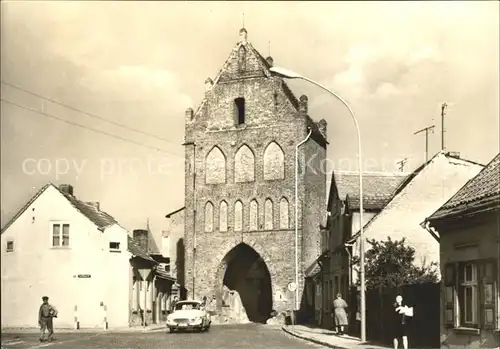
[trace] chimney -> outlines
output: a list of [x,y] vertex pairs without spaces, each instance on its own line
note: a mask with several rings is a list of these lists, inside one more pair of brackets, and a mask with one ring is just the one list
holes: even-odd
[[207,92],[211,91],[211,90],[213,86],[213,82],[211,78],[209,76],[205,81],[205,91]]
[[141,249],[147,253],[149,253],[149,234],[148,230],[142,229],[137,229],[133,231],[133,238],[136,243],[141,247]]
[[449,151],[445,154],[448,156],[453,158],[460,159],[460,152],[450,151]]
[[327,123],[325,119],[321,119],[317,124],[319,129],[321,133],[324,137],[326,140],[327,138]]
[[247,41],[248,34],[245,28],[241,28],[243,29],[240,29],[239,34],[240,42],[244,43],[248,42]]
[[192,121],[194,114],[194,112],[192,108],[188,108],[185,113],[185,121],[188,122]]
[[308,98],[306,95],[302,95],[299,99],[299,110],[301,114],[306,115],[307,115],[308,111]]
[[266,62],[272,67],[274,62],[272,57],[270,56],[266,58]]
[[98,202],[86,202],[87,205],[91,206],[97,211],[101,210],[100,209],[100,203]]
[[60,186],[59,184],[59,189],[64,193],[73,196],[73,186],[68,184],[61,184]]

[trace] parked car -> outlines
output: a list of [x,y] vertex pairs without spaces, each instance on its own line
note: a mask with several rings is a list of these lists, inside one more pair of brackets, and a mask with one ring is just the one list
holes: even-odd
[[172,313],[168,315],[166,324],[170,331],[171,332],[190,329],[202,332],[209,330],[211,322],[211,317],[203,306],[201,301],[193,300],[177,301]]

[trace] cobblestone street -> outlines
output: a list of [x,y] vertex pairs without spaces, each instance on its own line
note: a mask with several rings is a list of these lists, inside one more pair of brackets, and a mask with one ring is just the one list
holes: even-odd
[[85,348],[100,349],[154,349],[158,348],[167,349],[185,349],[202,348],[206,349],[263,348],[283,349],[322,348],[322,347],[290,336],[283,332],[280,327],[251,324],[245,325],[234,325],[212,326],[208,333],[176,333],[172,334],[162,330],[158,331],[129,333],[114,333],[110,332],[90,333],[61,333],[56,335],[57,340],[51,343],[39,343],[37,334],[33,333],[17,334],[2,334],[2,349],[31,349],[48,347],[52,349],[81,349]]

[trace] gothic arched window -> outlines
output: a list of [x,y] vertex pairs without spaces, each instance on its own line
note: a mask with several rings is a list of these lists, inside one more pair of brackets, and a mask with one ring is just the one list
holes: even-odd
[[283,197],[280,201],[280,229],[288,229],[289,227],[289,204],[287,199]]
[[256,200],[255,199],[250,202],[249,215],[249,229],[250,231],[254,231],[259,230],[258,219],[258,204]]
[[213,222],[214,218],[213,205],[211,202],[207,202],[205,206],[205,214],[204,218],[205,226],[205,232],[212,232],[213,230]]
[[219,231],[222,232],[226,232],[228,228],[228,206],[226,202],[222,201],[220,205],[219,214]]
[[253,153],[251,149],[246,145],[242,145],[236,153],[235,157],[234,172],[235,183],[242,182],[254,182],[255,162],[255,158]]
[[208,184],[218,184],[226,182],[226,159],[223,153],[218,147],[214,147],[207,155],[205,161],[205,182]]
[[272,230],[273,228],[273,203],[270,199],[266,199],[265,203],[264,218],[264,224],[265,230]]
[[243,225],[243,206],[240,200],[235,203],[234,212],[234,231],[242,231]]
[[280,146],[275,142],[271,142],[266,148],[264,154],[264,180],[271,180],[284,179],[284,154]]

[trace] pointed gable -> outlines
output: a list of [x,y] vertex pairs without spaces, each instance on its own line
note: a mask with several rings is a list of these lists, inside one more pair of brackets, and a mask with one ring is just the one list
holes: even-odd
[[491,209],[498,209],[500,206],[500,154],[498,154],[481,172],[471,179],[452,197],[426,220],[431,221],[457,215]]
[[[439,260],[439,246],[434,237],[430,236],[427,230],[421,226],[421,222],[440,207],[460,188],[469,180],[482,170],[483,166],[466,160],[457,158],[439,151],[435,156],[418,168],[400,184],[389,201],[380,212],[371,219],[364,227],[364,237],[368,239],[386,240],[388,236],[396,240],[405,238],[408,245],[416,249],[416,262],[427,257],[427,262]],[[351,242],[360,236],[358,231],[351,240]]]
[[[247,32],[244,28],[240,30],[240,39],[234,47],[215,78],[211,84],[211,88],[214,88],[217,84],[224,83],[234,80],[263,77],[270,78],[271,74],[270,70],[272,62],[272,58],[265,59],[254,47],[247,39]],[[299,101],[285,82],[279,78],[280,84],[278,86],[295,111],[297,111],[299,106]],[[200,116],[207,106],[208,101],[205,96],[194,114],[193,119]]]

